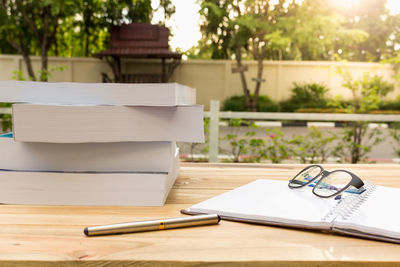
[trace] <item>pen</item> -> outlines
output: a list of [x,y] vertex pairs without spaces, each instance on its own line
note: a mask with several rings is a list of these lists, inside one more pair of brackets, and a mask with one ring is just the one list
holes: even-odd
[[205,215],[199,215],[183,217],[162,219],[158,220],[154,220],[131,222],[115,224],[97,226],[87,227],[84,230],[84,234],[88,236],[104,235],[115,234],[130,233],[147,231],[162,230],[195,226],[215,224],[218,224],[220,220],[220,216],[216,214],[209,214]]

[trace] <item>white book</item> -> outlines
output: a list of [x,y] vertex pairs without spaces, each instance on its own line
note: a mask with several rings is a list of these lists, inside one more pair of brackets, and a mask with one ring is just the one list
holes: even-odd
[[263,180],[261,179],[197,204],[181,212],[190,214],[207,213],[217,213],[224,219],[262,224],[314,229],[379,240],[400,243],[400,214],[395,207],[400,201],[400,189],[381,186],[377,186],[370,182],[365,182],[365,191],[361,194],[344,193],[341,199],[330,198],[324,199],[313,194],[309,186],[299,189],[289,189],[287,181]]
[[0,203],[9,204],[55,205],[83,205],[116,206],[160,206],[164,205],[166,199],[179,173],[179,154],[177,149],[170,172],[93,172],[89,173],[57,172],[40,172],[18,171],[0,170]]
[[192,105],[196,104],[196,90],[192,88],[175,83],[140,83],[131,84],[109,83],[99,83],[47,82],[13,81],[0,81],[0,102],[6,102],[17,103],[24,102],[50,104],[82,104],[105,105],[165,106],[188,105]]
[[15,142],[13,138],[9,137],[0,137],[0,169],[7,169],[25,171],[95,171],[99,172],[104,171],[139,171],[166,172],[170,171],[174,158],[176,146],[175,142],[128,142],[106,143],[89,143],[69,144],[26,142]]
[[143,141],[170,141],[193,142],[204,142],[203,115],[203,106],[198,105],[190,106],[165,107],[111,106],[70,105],[13,104],[12,108],[13,128],[14,137],[16,141],[33,142],[64,143],[116,142]]

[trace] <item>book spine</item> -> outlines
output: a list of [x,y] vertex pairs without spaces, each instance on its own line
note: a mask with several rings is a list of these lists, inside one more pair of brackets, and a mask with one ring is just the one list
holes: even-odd
[[341,219],[345,220],[350,217],[353,213],[357,211],[360,206],[364,203],[373,192],[376,188],[375,184],[371,182],[367,182],[364,186],[366,190],[361,194],[349,194],[344,197],[322,218],[323,221],[332,223],[336,218],[341,217]]

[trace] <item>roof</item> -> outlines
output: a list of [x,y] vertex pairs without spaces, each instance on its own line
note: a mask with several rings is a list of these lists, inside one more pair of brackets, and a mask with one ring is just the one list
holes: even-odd
[[94,57],[111,56],[123,56],[128,57],[151,58],[182,58],[180,53],[170,51],[168,43],[169,31],[166,27],[156,25],[140,23],[134,23],[132,24],[126,24],[119,26],[113,26],[111,30],[109,46],[110,48],[95,54]]

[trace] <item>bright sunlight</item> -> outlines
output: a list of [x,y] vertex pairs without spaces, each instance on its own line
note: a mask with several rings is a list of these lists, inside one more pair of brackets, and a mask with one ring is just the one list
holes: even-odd
[[387,7],[390,11],[391,15],[398,14],[400,13],[400,1],[398,0],[388,0],[387,3]]

